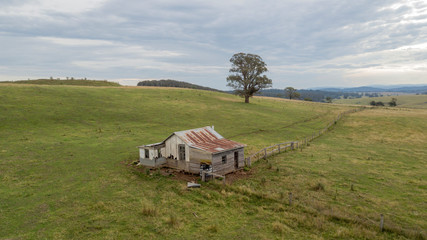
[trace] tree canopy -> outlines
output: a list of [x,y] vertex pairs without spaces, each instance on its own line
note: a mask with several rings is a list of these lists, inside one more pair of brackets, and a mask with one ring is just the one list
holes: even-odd
[[300,93],[298,92],[297,91],[295,88],[291,87],[288,87],[284,89],[285,91],[285,96],[290,99],[298,99],[300,97]]
[[245,98],[245,103],[249,103],[249,98],[252,97],[255,93],[264,88],[272,87],[272,80],[265,75],[260,75],[268,71],[267,66],[260,56],[254,54],[244,53],[235,53],[230,60],[232,66],[228,72],[233,73],[227,77],[227,86],[231,87],[235,89],[235,93]]

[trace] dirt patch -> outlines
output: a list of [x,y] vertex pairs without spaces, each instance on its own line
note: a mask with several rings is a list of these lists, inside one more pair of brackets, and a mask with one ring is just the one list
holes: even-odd
[[243,179],[249,179],[254,173],[255,169],[250,169],[249,171],[241,170],[231,173],[227,174],[226,177],[226,184],[232,185],[235,181]]
[[200,176],[195,174],[187,173],[181,170],[172,169],[168,168],[162,168],[160,169],[159,169],[161,174],[164,176],[170,176],[175,180],[187,182],[197,182],[200,178]]
[[[138,161],[131,162],[133,163],[125,162],[121,162],[128,167],[135,171],[141,172],[142,173],[151,175],[160,174],[160,175],[170,177],[175,180],[185,182],[197,182],[201,180],[201,177],[197,174],[193,174],[185,172],[186,171],[166,167],[158,168],[138,167],[134,164]],[[226,175],[226,183],[231,184],[238,180],[243,179],[247,179],[251,177],[254,173],[255,169],[246,170],[246,171],[242,169],[238,171],[230,173]]]

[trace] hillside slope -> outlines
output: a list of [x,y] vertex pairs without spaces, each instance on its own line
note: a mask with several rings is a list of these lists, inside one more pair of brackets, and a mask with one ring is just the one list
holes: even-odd
[[168,79],[166,80],[147,80],[138,82],[137,86],[146,86],[165,87],[169,87],[186,88],[204,90],[222,92],[219,90],[215,89],[198,85],[182,81]]
[[[226,187],[214,182],[205,184],[199,189],[188,191],[184,182],[176,180],[172,177],[127,166],[138,158],[137,145],[161,141],[172,132],[213,124],[216,130],[225,137],[247,144],[246,154],[275,143],[302,138],[324,127],[340,112],[347,110],[349,106],[259,98],[254,98],[251,104],[244,104],[241,98],[227,94],[186,89],[126,88],[108,88],[61,86],[0,85],[0,160],[2,183],[0,187],[0,238],[47,239],[122,239],[137,238],[178,239],[211,238],[215,239],[234,238],[283,238],[296,239],[341,237],[368,238],[404,238],[409,235],[392,231],[381,234],[375,231],[376,227],[365,226],[338,218],[324,218],[313,221],[313,215],[323,216],[322,209],[305,208],[306,194],[311,186],[329,174],[327,168],[320,172],[304,167],[324,160],[325,155],[314,152],[306,157],[299,152],[278,156],[268,162],[258,161],[251,171],[242,173],[251,175]],[[295,208],[289,208],[286,203],[287,192],[300,185],[301,196],[295,195]],[[414,151],[402,145],[404,156],[417,160],[426,156],[425,150]],[[414,126],[425,130],[424,115],[402,116],[398,118],[412,117],[416,119],[402,131]],[[326,202],[334,185],[323,179],[326,189],[325,194],[312,195],[317,201]],[[425,226],[425,222],[406,214],[404,218],[415,229]],[[333,135],[337,140],[331,143],[339,147],[348,129]],[[408,186],[402,185],[398,194],[417,194]],[[390,199],[388,195],[379,194],[377,205]],[[415,170],[408,168],[408,174],[419,173],[419,165],[414,161]],[[351,203],[351,198],[343,198],[342,202],[332,204],[341,206]],[[414,179],[416,185],[425,186],[425,177]],[[383,154],[370,147],[370,157]],[[323,142],[320,149],[327,153],[328,142]],[[402,196],[391,200],[396,204],[401,203]],[[314,141],[307,151],[318,149]],[[418,137],[422,143],[426,136],[421,132]],[[308,178],[301,187],[300,177]],[[342,173],[339,177],[346,177],[350,169]],[[418,204],[420,198],[408,196]],[[387,124],[391,126],[402,124],[398,121]],[[351,146],[346,141],[341,151]],[[424,217],[426,212],[419,211],[417,216]],[[290,155],[294,159],[287,163]],[[401,164],[397,167],[410,167]],[[369,211],[362,208],[361,213]],[[347,125],[338,126],[347,129]],[[357,128],[352,134],[358,134]]]
[[8,81],[4,81],[0,82],[0,84],[26,84],[47,85],[65,85],[84,86],[121,86],[119,83],[106,81],[107,80],[97,80],[75,79],[69,79],[65,80],[53,79],[37,79],[35,80],[28,80]]

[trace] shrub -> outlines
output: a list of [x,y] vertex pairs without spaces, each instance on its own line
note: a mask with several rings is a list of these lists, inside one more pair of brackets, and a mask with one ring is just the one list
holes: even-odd
[[264,176],[261,180],[261,184],[264,186],[265,186],[267,181],[265,177]]
[[167,221],[167,225],[168,224],[171,226],[178,226],[179,222],[178,223],[178,218],[174,215],[170,215]]
[[397,98],[392,98],[392,99],[389,103],[388,101],[388,105],[391,107],[393,107],[397,106]]
[[144,205],[142,209],[142,215],[147,216],[156,216],[157,214],[157,210],[156,208],[152,206]]
[[311,187],[311,190],[316,191],[323,191],[325,190],[325,186],[321,183],[317,183],[315,186]]
[[218,228],[217,225],[211,225],[213,226],[209,226],[207,229],[209,232],[216,233],[218,232]]
[[277,222],[273,222],[272,225],[273,232],[281,234],[282,233],[285,231],[285,227],[282,223],[275,221]]

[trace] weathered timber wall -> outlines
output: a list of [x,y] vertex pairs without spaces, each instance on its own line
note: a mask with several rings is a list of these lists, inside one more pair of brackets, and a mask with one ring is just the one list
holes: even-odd
[[180,144],[184,144],[185,146],[185,161],[189,162],[189,148],[185,143],[185,142],[175,135],[172,136],[166,140],[165,145],[165,157],[170,157],[168,156],[173,155],[173,157],[179,159],[178,145]]
[[[212,160],[212,172],[224,175],[231,172],[244,167],[244,148],[239,148],[241,149],[237,149],[224,152],[213,155]],[[238,167],[236,170],[235,164],[234,153],[238,152]],[[222,157],[226,155],[226,163],[222,163]]]
[[159,158],[151,159],[144,158],[140,158],[140,163],[143,165],[151,167],[156,167],[166,163],[166,159],[163,157]]
[[208,152],[196,149],[190,148],[190,157],[189,168],[189,172],[194,173],[196,174],[200,172],[200,165],[201,161],[212,161],[212,154]]

